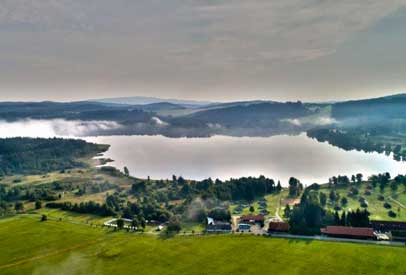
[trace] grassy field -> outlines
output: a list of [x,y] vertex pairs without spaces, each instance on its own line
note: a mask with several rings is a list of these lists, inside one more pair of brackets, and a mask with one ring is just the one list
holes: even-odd
[[404,262],[406,249],[400,248],[365,245],[308,241],[297,241],[251,236],[232,235],[224,236],[195,236],[187,237],[181,236],[167,239],[159,237],[120,232],[113,232],[106,229],[94,228],[88,226],[55,221],[40,222],[36,216],[18,216],[0,220],[0,274],[146,274],[313,274],[406,274]]
[[[359,186],[360,194],[354,198],[347,195],[349,189],[345,187],[339,187],[335,190],[340,194],[340,197],[347,197],[349,203],[343,208],[347,210],[351,209],[354,210],[358,208],[362,209],[360,205],[359,198],[363,197],[367,200],[368,204],[367,210],[371,213],[371,219],[378,220],[395,220],[406,221],[406,208],[403,206],[406,205],[406,191],[403,186],[399,187],[397,191],[392,191],[388,186],[381,194],[379,187],[372,189],[371,195],[363,195],[367,184],[364,183]],[[392,218],[388,216],[388,211],[391,210],[397,214],[397,218]],[[325,185],[321,191],[328,195],[330,191]],[[391,209],[387,209],[383,206],[386,201],[393,207]],[[378,200],[378,196],[384,195],[384,201]],[[391,199],[394,199],[402,204],[401,205]],[[333,206],[329,208],[333,211]]]

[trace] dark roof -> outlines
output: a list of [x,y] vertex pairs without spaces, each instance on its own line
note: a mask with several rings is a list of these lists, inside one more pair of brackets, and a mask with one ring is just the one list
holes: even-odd
[[253,215],[249,214],[251,215],[245,215],[241,216],[240,220],[244,221],[248,221],[263,222],[265,220],[264,215],[258,214],[260,215]]
[[208,230],[232,230],[231,224],[229,223],[223,223],[217,222],[214,224],[209,224],[207,227]]
[[284,222],[270,222],[269,225],[269,231],[276,231],[285,232],[289,231],[290,227],[288,223]]
[[374,237],[374,230],[371,228],[352,227],[338,226],[328,226],[325,228],[321,228],[321,233],[331,235],[335,235],[339,236],[340,235],[344,236],[365,237]]
[[379,221],[375,220],[377,221],[372,221],[370,222],[373,228],[379,230],[406,230],[406,222],[394,221]]

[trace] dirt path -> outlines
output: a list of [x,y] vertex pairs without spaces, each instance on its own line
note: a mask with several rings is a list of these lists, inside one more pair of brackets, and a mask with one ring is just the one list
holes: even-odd
[[406,206],[397,200],[391,197],[388,197],[390,200],[396,203],[403,208],[405,208],[406,210]]
[[281,196],[278,201],[278,205],[275,213],[276,220],[277,218],[279,221],[283,221],[284,220],[280,217],[279,213],[281,206]]
[[[406,209],[406,205],[405,205],[399,201],[395,199],[391,196],[389,196],[388,199],[396,203],[403,208]],[[396,195],[401,193],[403,192],[397,192]]]

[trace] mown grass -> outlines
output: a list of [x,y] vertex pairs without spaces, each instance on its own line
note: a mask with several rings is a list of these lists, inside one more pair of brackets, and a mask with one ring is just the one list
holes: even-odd
[[0,220],[0,274],[313,274],[406,274],[404,262],[406,249],[368,245],[321,242],[315,241],[297,241],[251,236],[232,235],[222,236],[195,236],[187,237],[181,236],[167,239],[151,236],[120,232],[113,232],[109,230],[55,221],[41,222],[37,219],[26,215]]
[[[371,214],[371,219],[376,220],[387,220],[402,221],[406,221],[406,209],[389,198],[391,197],[395,199],[401,203],[401,204],[406,205],[406,191],[404,187],[400,186],[397,191],[392,191],[389,187],[385,188],[384,192],[380,191],[379,187],[372,189],[371,195],[365,195],[364,192],[366,189],[367,183],[362,183],[358,188],[360,192],[356,197],[351,197],[347,195],[349,187],[339,187],[335,190],[340,194],[340,198],[345,197],[348,199],[348,204],[343,207],[346,211],[351,210],[355,210],[358,208],[362,209],[359,200],[360,197],[364,197],[368,203],[368,207],[366,208]],[[387,214],[389,210],[394,211],[397,215],[394,219]],[[331,189],[329,189],[325,186],[320,190],[328,195]],[[388,202],[392,207],[390,210],[384,207],[384,202]],[[384,197],[384,201],[381,201],[377,198],[381,195],[385,196]],[[329,209],[333,210],[332,205]]]

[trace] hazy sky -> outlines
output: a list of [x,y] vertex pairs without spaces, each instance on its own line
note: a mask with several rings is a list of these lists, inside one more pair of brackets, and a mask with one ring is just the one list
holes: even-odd
[[406,92],[406,0],[177,0],[0,0],[0,100],[77,100],[91,98],[140,95],[192,99],[225,100],[260,99],[287,100],[328,100],[369,97],[395,93]]

